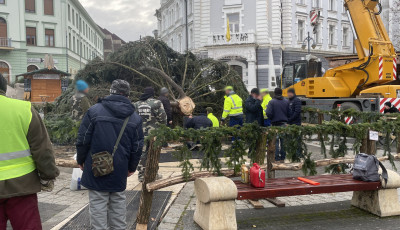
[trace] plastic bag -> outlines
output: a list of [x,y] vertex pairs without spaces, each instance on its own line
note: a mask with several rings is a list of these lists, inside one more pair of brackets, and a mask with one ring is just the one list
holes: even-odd
[[70,188],[71,191],[76,191],[84,189],[86,189],[85,187],[81,185],[81,180],[83,172],[80,168],[74,168],[72,174],[72,176]]

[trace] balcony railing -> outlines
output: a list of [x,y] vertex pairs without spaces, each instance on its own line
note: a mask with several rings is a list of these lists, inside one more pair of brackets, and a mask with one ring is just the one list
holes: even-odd
[[0,48],[6,48],[4,47],[9,48],[13,47],[12,46],[12,43],[11,38],[0,37]]
[[227,41],[226,36],[226,34],[214,34],[208,37],[208,44],[211,45],[225,45],[244,44],[248,44],[255,43],[255,33],[251,32],[247,32],[245,33],[231,33],[231,40],[229,41]]

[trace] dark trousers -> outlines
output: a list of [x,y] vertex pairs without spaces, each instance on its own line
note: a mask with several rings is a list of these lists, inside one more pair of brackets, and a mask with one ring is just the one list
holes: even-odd
[[242,126],[243,126],[243,116],[233,116],[235,117],[230,117],[229,123],[229,127],[232,127],[237,125]]
[[42,229],[40,216],[38,208],[38,201],[37,194],[15,197],[4,199],[0,199],[0,230],[6,230],[7,221],[10,220],[11,225],[14,230],[40,230]]
[[[276,142],[275,147],[276,148],[275,155],[275,161],[284,161],[286,158],[286,152],[284,148],[284,141],[283,137],[282,137],[278,135],[276,138]],[[277,123],[271,125],[273,126],[285,126],[288,124],[281,122],[283,123]]]

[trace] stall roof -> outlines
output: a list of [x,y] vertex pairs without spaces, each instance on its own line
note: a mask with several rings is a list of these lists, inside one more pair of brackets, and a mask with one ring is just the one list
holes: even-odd
[[41,69],[30,72],[25,73],[17,75],[17,77],[22,76],[28,76],[36,74],[58,74],[64,76],[71,76],[71,74],[55,69],[51,69],[45,68],[43,69]]

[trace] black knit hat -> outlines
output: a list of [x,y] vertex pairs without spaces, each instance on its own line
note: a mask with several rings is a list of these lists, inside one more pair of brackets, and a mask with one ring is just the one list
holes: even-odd
[[119,79],[115,80],[114,80],[112,84],[110,89],[110,93],[116,95],[121,95],[126,96],[126,97],[130,95],[130,85],[127,81]]
[[274,92],[275,96],[281,96],[283,92],[281,88],[275,88]]
[[390,107],[392,107],[392,103],[391,102],[387,102],[383,105]]
[[0,91],[4,92],[5,94],[7,90],[7,81],[2,75],[1,73],[0,76]]

